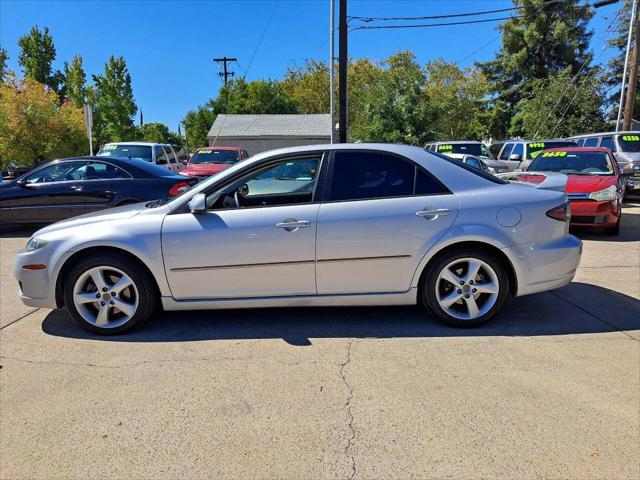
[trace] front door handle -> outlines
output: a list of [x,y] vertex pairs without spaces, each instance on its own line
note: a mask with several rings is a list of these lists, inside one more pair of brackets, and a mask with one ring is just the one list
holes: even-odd
[[416,216],[425,218],[429,220],[435,220],[442,216],[447,216],[451,213],[449,209],[431,209],[427,207],[423,210],[416,212]]
[[284,221],[276,224],[276,228],[282,228],[289,232],[295,231],[301,228],[308,228],[311,222],[304,220],[299,221],[295,219],[285,219]]
[[83,190],[83,186],[71,186],[70,188],[75,191],[81,191]]

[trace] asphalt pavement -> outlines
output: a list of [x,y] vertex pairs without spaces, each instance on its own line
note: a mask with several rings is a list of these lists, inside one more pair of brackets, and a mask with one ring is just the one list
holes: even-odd
[[412,307],[270,309],[156,314],[140,331],[117,337],[99,337],[79,329],[63,312],[24,307],[19,301],[11,271],[14,253],[24,246],[30,231],[0,234],[0,479],[102,478],[123,479],[227,478],[232,479],[276,478],[571,479],[640,479],[640,200],[625,205],[621,237],[578,232],[585,242],[582,262],[574,282],[560,290],[510,300],[504,312],[490,324],[474,330],[450,329]]

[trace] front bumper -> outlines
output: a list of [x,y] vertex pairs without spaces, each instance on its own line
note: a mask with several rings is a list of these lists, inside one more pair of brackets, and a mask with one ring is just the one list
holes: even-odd
[[[55,296],[55,286],[51,279],[52,275],[51,268],[51,252],[48,252],[48,247],[43,248],[32,252],[23,251],[18,253],[13,271],[15,277],[18,282],[18,294],[22,302],[27,306],[39,308],[48,308],[53,309],[57,308]],[[26,265],[33,265],[36,264],[46,265],[46,268],[35,270],[24,269]]]
[[515,246],[503,250],[513,265],[518,281],[516,296],[532,294],[562,287],[570,283],[574,276],[580,262],[582,251],[582,241],[572,235],[568,235],[564,238],[547,243],[541,244],[535,242]]
[[614,227],[618,221],[621,212],[616,200],[612,201],[573,200],[570,201],[572,213],[570,223],[571,226],[599,227]]

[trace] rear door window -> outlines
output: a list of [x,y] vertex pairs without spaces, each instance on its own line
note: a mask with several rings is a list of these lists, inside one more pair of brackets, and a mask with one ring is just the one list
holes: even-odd
[[500,156],[500,159],[507,160],[508,160],[509,157],[513,148],[513,143],[507,143],[504,147]]
[[591,137],[584,140],[584,147],[593,147],[597,146],[598,142],[598,137]]
[[608,137],[603,137],[600,144],[600,147],[608,148],[613,152],[617,151],[616,150],[615,144],[612,136],[606,136]]

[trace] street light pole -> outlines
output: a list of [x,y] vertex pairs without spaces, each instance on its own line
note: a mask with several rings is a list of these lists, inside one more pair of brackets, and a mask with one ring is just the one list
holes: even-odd
[[347,39],[348,35],[347,28],[347,0],[340,0],[339,9],[339,143],[347,143],[347,70],[348,52]]
[[621,88],[619,108],[615,131],[620,131],[621,122],[625,93],[625,88],[628,68],[632,35],[636,18],[638,0],[634,0],[632,10],[630,21],[627,43],[625,56],[625,60]]
[[331,144],[335,143],[335,115],[334,92],[335,88],[334,61],[335,52],[334,51],[334,42],[335,0],[330,0],[330,60],[329,64],[330,84],[330,107],[331,129]]

